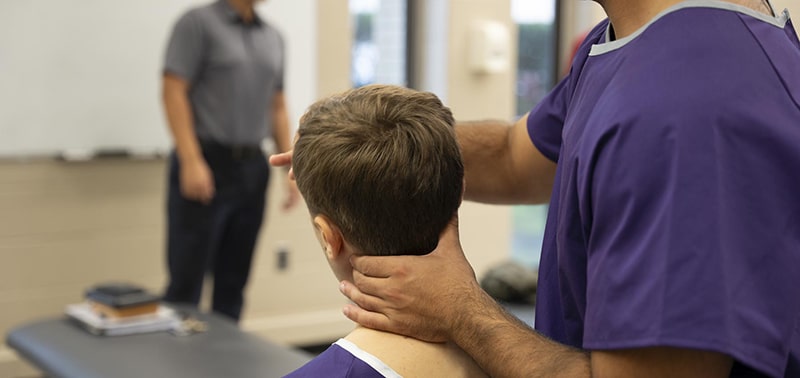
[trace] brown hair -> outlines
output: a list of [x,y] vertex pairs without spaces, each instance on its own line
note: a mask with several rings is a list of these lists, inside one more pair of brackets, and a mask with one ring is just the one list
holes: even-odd
[[461,202],[464,168],[453,128],[454,120],[452,113],[434,94],[390,85],[370,85],[345,92],[313,103],[301,119],[293,157],[293,168],[298,187],[312,215],[323,214],[338,226],[346,240],[362,253],[372,255],[425,254],[436,248],[440,234],[456,212]]

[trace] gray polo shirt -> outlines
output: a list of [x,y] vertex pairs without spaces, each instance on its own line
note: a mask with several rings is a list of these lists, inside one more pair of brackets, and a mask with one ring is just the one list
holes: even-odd
[[193,113],[195,130],[199,139],[231,145],[258,145],[264,138],[272,136],[271,112],[274,93],[283,91],[284,60],[285,56],[283,39],[279,32],[257,16],[252,23],[246,24],[225,0],[218,0],[217,2],[190,10],[179,19],[172,32],[166,53],[164,71],[184,78],[190,84],[189,97]]

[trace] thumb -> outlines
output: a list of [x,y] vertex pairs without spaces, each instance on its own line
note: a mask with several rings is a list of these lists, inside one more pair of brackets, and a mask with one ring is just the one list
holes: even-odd
[[289,150],[289,151],[281,153],[276,154],[272,154],[269,158],[269,163],[273,166],[280,167],[287,166],[291,165],[292,162],[293,150]]

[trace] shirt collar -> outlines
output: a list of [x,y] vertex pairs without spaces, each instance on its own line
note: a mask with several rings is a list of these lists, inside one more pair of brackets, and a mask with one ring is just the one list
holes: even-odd
[[[228,2],[227,0],[217,0],[217,7],[224,15],[226,19],[233,23],[245,25],[248,25],[236,11]],[[251,25],[258,27],[262,26],[264,22],[258,15],[254,10],[253,19]]]

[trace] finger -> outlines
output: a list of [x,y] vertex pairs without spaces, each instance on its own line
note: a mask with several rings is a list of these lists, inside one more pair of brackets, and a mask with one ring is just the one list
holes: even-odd
[[212,196],[211,194],[206,191],[204,191],[198,195],[198,201],[206,205],[210,203]]
[[292,162],[293,150],[289,150],[289,151],[277,154],[274,154],[269,157],[269,163],[273,166],[279,167],[290,166]]
[[354,255],[349,258],[355,272],[361,273],[363,276],[379,278],[387,278],[391,276],[395,268],[396,263],[394,261],[401,256],[378,256],[358,255]]
[[210,203],[213,199],[215,195],[215,188],[214,184],[212,180],[208,185],[203,188],[203,200],[206,204]]
[[[367,295],[373,297],[377,300],[381,300],[385,299],[382,294],[386,287],[387,278],[383,277],[379,278],[368,276],[354,270],[353,273],[353,280],[352,284],[358,292],[357,295]],[[377,306],[381,305],[377,303],[370,303],[368,299],[360,303],[366,305],[371,310],[375,310]]]
[[344,295],[359,307],[367,311],[374,312],[381,312],[385,306],[385,302],[381,299],[361,291],[357,286],[347,281],[342,281],[339,286],[340,292]]
[[284,200],[282,208],[284,212],[292,209],[295,205],[296,203],[296,199],[293,197],[289,197]]
[[389,326],[390,322],[386,316],[382,314],[368,311],[352,304],[346,304],[343,309],[343,314],[351,320],[365,327],[384,331],[388,331],[390,330]]
[[292,201],[291,194],[289,194],[287,193],[283,200],[282,205],[281,207],[284,212],[289,210],[292,206]]
[[205,201],[204,196],[204,192],[203,194],[202,188],[187,188],[183,193],[185,199],[192,201],[200,202],[204,202]]

